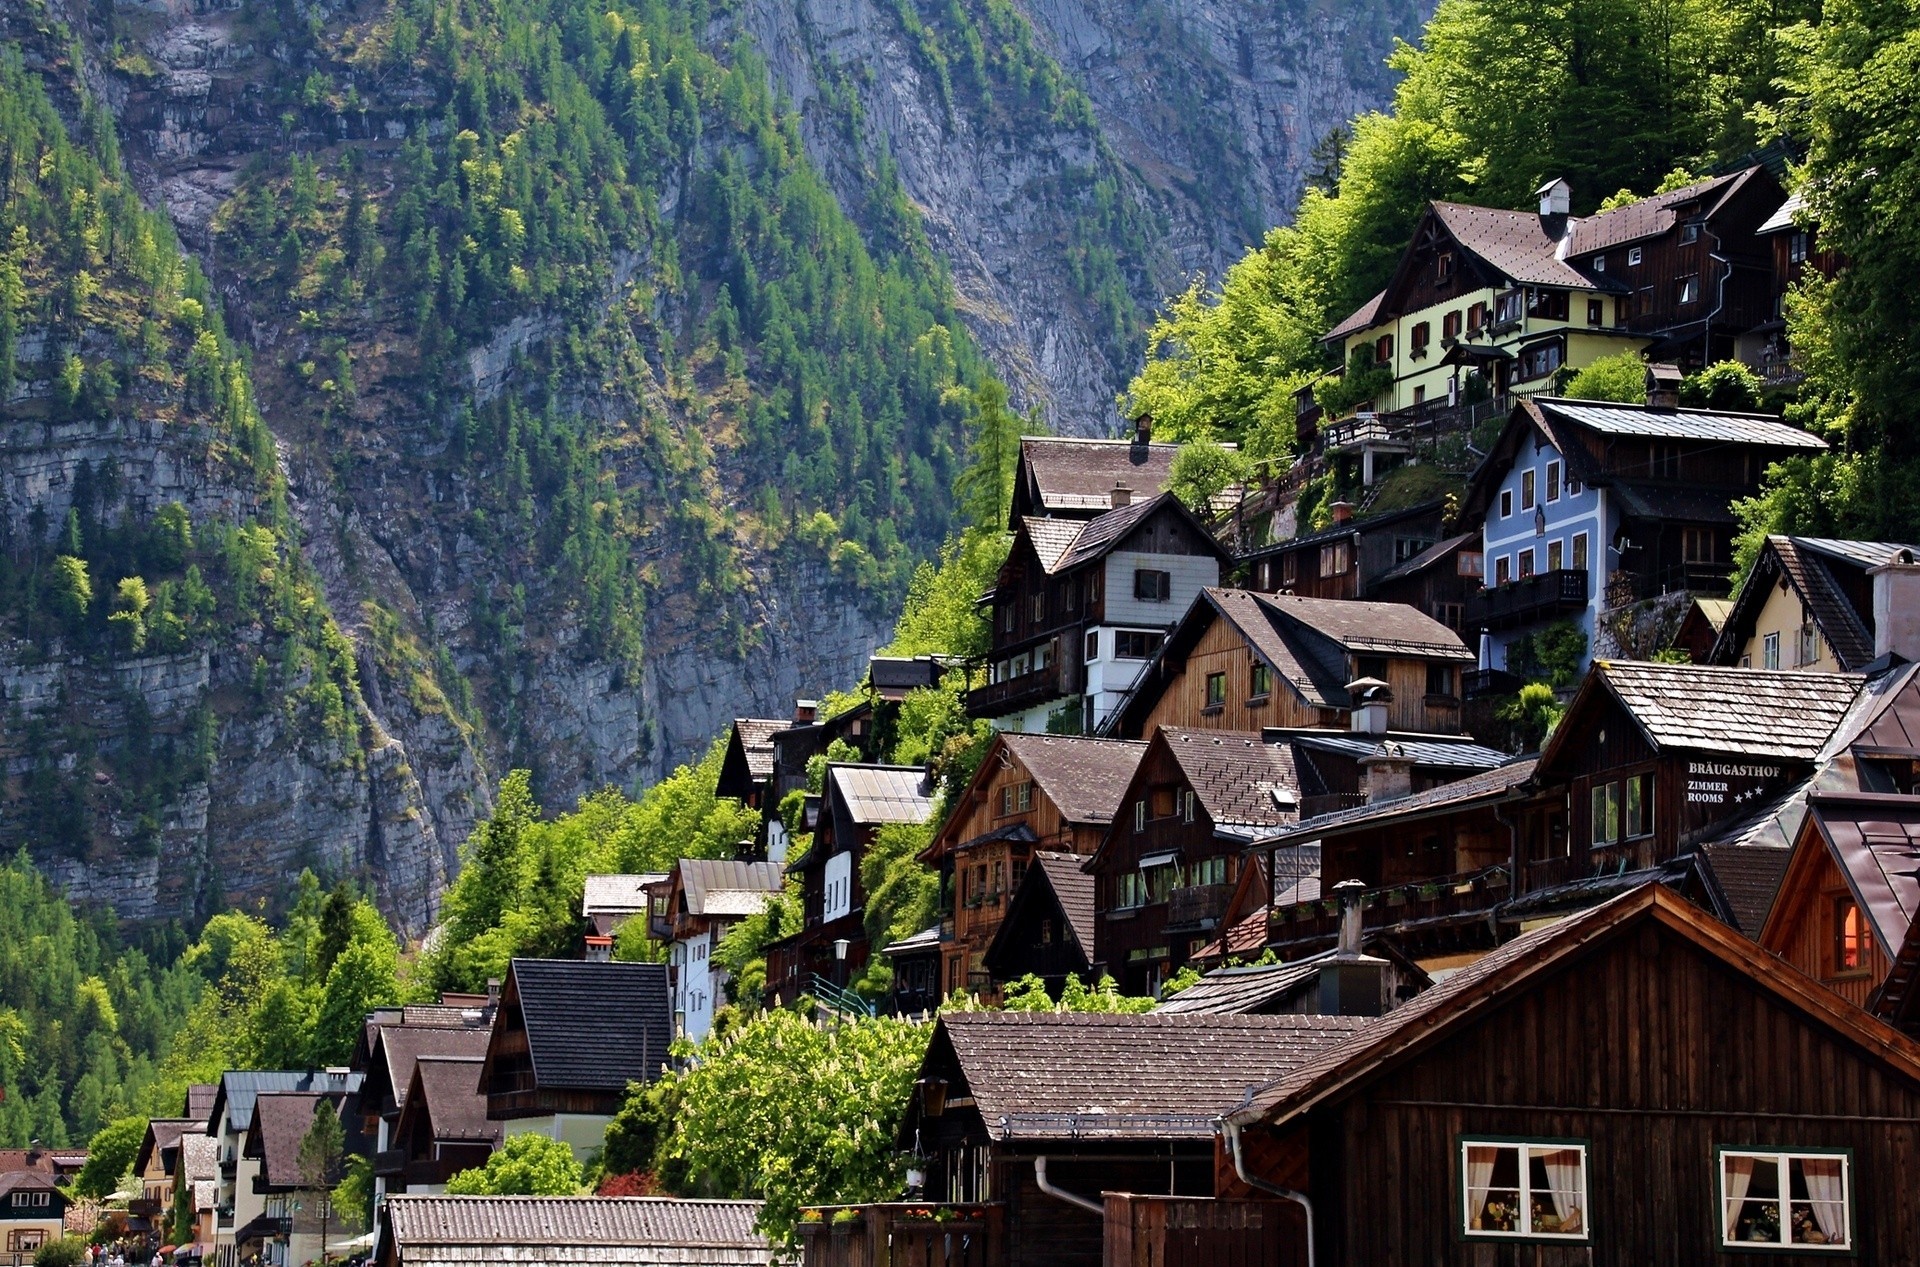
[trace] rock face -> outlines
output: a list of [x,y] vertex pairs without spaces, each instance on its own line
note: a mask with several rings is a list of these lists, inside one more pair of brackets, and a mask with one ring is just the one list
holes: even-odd
[[[720,638],[711,607],[678,590],[671,556],[634,559],[653,575],[638,664],[595,653],[559,595],[469,531],[477,491],[442,469],[434,427],[398,408],[351,429],[317,427],[282,370],[302,336],[292,317],[224,271],[214,222],[250,168],[344,141],[394,153],[407,132],[408,87],[368,91],[358,111],[294,117],[268,91],[287,50],[258,40],[239,0],[47,0],[92,52],[86,82],[118,119],[125,159],[144,197],[165,211],[224,293],[228,327],[256,347],[256,381],[278,440],[303,551],[357,657],[361,739],[327,747],[270,710],[235,706],[258,650],[243,644],[99,665],[0,646],[5,707],[65,718],[91,742],[111,744],[130,727],[129,704],[171,734],[201,709],[219,712],[216,754],[204,779],[177,790],[157,822],[116,826],[117,847],[46,860],[61,882],[142,918],[185,916],[280,891],[300,865],[366,871],[402,927],[424,928],[499,775],[524,764],[551,808],[608,784],[636,790],[695,754],[734,715],[786,716],[794,698],[852,684],[890,619],[824,564],[747,544],[740,592],[722,596],[747,636]],[[950,268],[963,316],[1022,407],[1038,407],[1058,431],[1111,433],[1115,398],[1138,363],[1141,324],[1164,295],[1230,264],[1295,202],[1313,144],[1356,111],[1386,102],[1391,38],[1416,32],[1425,0],[1372,0],[1346,7],[1227,0],[1014,0],[1029,43],[1025,63],[1082,93],[1092,107],[1026,108],[1004,78],[944,86],[925,45],[959,35],[915,0],[743,0],[717,9],[705,42],[715,50],[750,40],[777,91],[799,108],[808,156],[857,222],[881,163],[896,171],[932,247]],[[172,502],[229,522],[245,511],[246,491],[223,479],[208,445],[121,420],[94,428],[20,428],[0,451],[0,495],[9,516],[65,516],[64,484],[81,461],[116,460],[132,511]],[[516,367],[564,329],[555,314],[529,310],[459,354],[474,402],[514,390]],[[506,658],[479,653],[474,581],[506,577],[546,614]],[[606,310],[632,304],[644,258],[616,259]],[[12,777],[29,778],[35,763],[18,728],[0,736]],[[307,8],[323,23],[362,17],[371,0],[323,0]],[[716,505],[746,492],[724,468],[707,486]],[[602,387],[583,377],[562,390],[591,402]]]

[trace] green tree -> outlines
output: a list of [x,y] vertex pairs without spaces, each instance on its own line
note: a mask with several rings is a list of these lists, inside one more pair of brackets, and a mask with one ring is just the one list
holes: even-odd
[[345,1154],[344,1132],[332,1100],[323,1096],[316,1099],[311,1122],[299,1145],[296,1157],[303,1201],[311,1220],[317,1214],[323,1262],[330,1226],[334,1222],[333,1191],[341,1177]]
[[144,578],[136,576],[121,579],[116,588],[112,611],[108,618],[111,627],[118,631],[123,646],[136,654],[145,648],[147,640],[147,616],[151,606],[151,599]]
[[1625,351],[1599,358],[1572,374],[1562,391],[1563,395],[1576,399],[1639,404],[1646,400],[1646,363],[1636,351]]
[[368,1011],[401,1001],[401,990],[398,982],[399,946],[383,918],[370,902],[357,902],[350,909],[351,924],[347,945],[334,959],[321,988],[314,1021],[309,1063],[320,1067],[345,1064],[351,1056]]
[[532,1133],[511,1134],[483,1166],[459,1172],[449,1180],[445,1191],[454,1195],[532,1195],[563,1196],[576,1195],[584,1184],[581,1168],[568,1144]]
[[43,1244],[35,1251],[32,1259],[33,1267],[83,1267],[87,1261],[88,1241],[82,1236],[68,1235]]
[[52,609],[71,631],[77,632],[84,626],[93,600],[93,592],[86,562],[82,559],[71,555],[60,555],[53,560],[50,595]]
[[148,1119],[144,1117],[124,1117],[116,1120],[103,1127],[92,1136],[87,1145],[87,1161],[74,1181],[74,1191],[78,1196],[99,1199],[116,1190],[122,1177],[131,1173],[135,1159],[148,1130]]
[[1738,361],[1721,361],[1683,379],[1680,393],[1682,405],[1691,407],[1738,412],[1759,410],[1764,385],[1753,370]]
[[1211,518],[1214,498],[1248,477],[1251,468],[1243,455],[1210,439],[1202,437],[1183,445],[1173,461],[1168,488],[1191,509],[1204,518]]

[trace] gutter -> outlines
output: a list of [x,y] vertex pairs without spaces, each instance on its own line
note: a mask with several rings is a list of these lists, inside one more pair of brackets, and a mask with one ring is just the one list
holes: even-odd
[[1059,1188],[1050,1182],[1047,1175],[1048,1156],[1041,1155],[1034,1158],[1034,1169],[1036,1185],[1044,1193],[1057,1199],[1096,1214],[1104,1220],[1105,1208],[1103,1203]]
[[1240,1127],[1230,1115],[1220,1118],[1220,1128],[1227,1144],[1235,1172],[1241,1181],[1256,1189],[1298,1204],[1303,1210],[1306,1222],[1306,1267],[1316,1267],[1315,1223],[1312,1201],[1306,1194],[1272,1184],[1251,1174],[1246,1167],[1241,1146]]

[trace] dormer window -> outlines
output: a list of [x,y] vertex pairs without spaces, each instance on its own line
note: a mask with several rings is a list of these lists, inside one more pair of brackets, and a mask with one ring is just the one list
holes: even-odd
[[1455,270],[1455,255],[1450,251],[1445,251],[1438,254],[1436,261],[1436,269],[1439,280],[1444,281],[1450,280],[1454,276]]
[[1633,247],[1628,250],[1627,259],[1628,265],[1636,267],[1642,264],[1643,258],[1643,249],[1640,247]]
[[1683,244],[1690,244],[1698,241],[1700,234],[1700,224],[1696,221],[1690,221],[1681,226],[1679,241]]

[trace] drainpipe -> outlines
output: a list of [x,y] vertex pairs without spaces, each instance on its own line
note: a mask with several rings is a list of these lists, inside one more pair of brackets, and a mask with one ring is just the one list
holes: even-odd
[[1229,1118],[1222,1118],[1219,1123],[1226,1141],[1236,1175],[1245,1183],[1254,1188],[1296,1203],[1303,1209],[1306,1223],[1306,1255],[1307,1267],[1316,1267],[1315,1223],[1312,1201],[1306,1194],[1272,1184],[1251,1174],[1246,1167],[1242,1152],[1239,1125]]
[[1105,1210],[1103,1203],[1088,1198],[1056,1187],[1049,1180],[1047,1176],[1048,1157],[1043,1155],[1034,1158],[1035,1183],[1042,1192],[1064,1202],[1089,1211],[1104,1218]]

